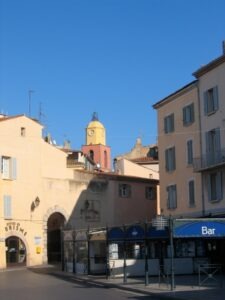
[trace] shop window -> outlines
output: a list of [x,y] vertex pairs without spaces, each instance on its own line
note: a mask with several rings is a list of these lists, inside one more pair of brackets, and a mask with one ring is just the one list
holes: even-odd
[[195,242],[190,240],[188,241],[179,240],[175,242],[175,251],[176,257],[194,257],[195,255]]
[[127,258],[130,259],[143,259],[144,257],[144,248],[145,250],[144,242],[128,242],[126,245],[127,254]]

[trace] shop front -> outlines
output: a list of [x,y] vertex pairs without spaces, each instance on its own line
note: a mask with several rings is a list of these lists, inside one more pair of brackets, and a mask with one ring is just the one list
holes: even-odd
[[225,247],[225,219],[177,219],[173,221],[174,257],[175,255],[174,264],[175,273],[179,273],[180,258],[181,259],[185,259],[185,263],[182,268],[182,272],[186,270],[186,273],[197,273],[200,265],[215,264],[220,265],[224,271],[225,261],[224,255]]
[[69,240],[64,240],[64,260],[68,269],[72,272],[92,274],[105,274],[109,276],[126,278],[136,276],[145,276],[147,281],[148,276],[158,276],[163,273],[166,276],[198,273],[200,266],[219,265],[224,271],[225,261],[225,219],[171,219],[165,225],[160,228],[151,223],[99,229],[91,232],[87,230],[79,231],[70,234]]

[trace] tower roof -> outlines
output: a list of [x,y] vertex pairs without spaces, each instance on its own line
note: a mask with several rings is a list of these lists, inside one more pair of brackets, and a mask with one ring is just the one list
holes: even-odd
[[99,121],[98,116],[99,115],[95,112],[94,111],[91,122],[90,121],[87,127],[88,128],[99,128],[104,129],[104,128],[103,124]]

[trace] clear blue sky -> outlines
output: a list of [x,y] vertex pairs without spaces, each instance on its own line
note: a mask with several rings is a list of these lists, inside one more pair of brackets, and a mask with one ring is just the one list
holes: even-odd
[[42,106],[42,116],[41,120],[58,144],[62,144],[65,139],[70,139],[73,149],[80,149],[85,142],[85,128],[89,122],[94,111],[98,112],[99,119],[107,129],[107,144],[111,147],[113,156],[129,151],[135,143],[137,137],[141,136],[144,145],[155,143],[157,139],[157,115],[152,105],[193,80],[192,72],[222,54],[222,40],[225,40],[225,0],[0,0],[0,108],[2,112],[12,115],[24,113],[29,115],[29,102],[28,91],[33,90],[30,110],[32,117],[38,118],[40,102]]

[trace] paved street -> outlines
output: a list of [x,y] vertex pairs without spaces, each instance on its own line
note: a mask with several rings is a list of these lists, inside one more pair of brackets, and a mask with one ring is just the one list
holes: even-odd
[[102,299],[107,300],[124,300],[128,299],[144,300],[148,299],[153,300],[160,299],[153,296],[123,291],[113,288],[106,287],[100,283],[84,283],[84,282],[72,277],[62,277],[41,272],[37,270],[31,270],[23,269],[21,270],[17,270],[2,272],[0,272],[0,295],[1,299],[6,300],[53,300],[81,300],[85,299],[98,300]]

